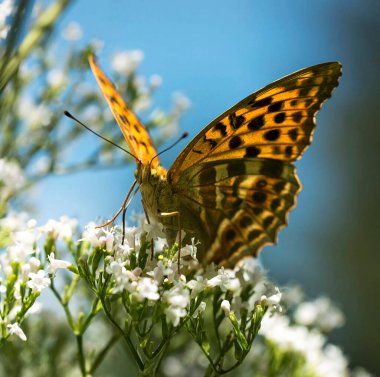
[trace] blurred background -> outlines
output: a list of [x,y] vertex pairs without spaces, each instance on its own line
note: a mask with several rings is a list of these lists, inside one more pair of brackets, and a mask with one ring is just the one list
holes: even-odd
[[[191,100],[191,107],[182,119],[180,130],[189,132],[191,139],[211,120],[252,92],[293,71],[322,62],[339,60],[343,65],[343,76],[337,90],[318,115],[313,145],[296,165],[303,189],[299,196],[297,208],[290,214],[288,227],[280,232],[278,245],[264,249],[261,259],[270,276],[281,284],[298,282],[310,297],[326,294],[339,304],[346,316],[346,326],[333,334],[332,341],[342,347],[353,365],[359,365],[380,376],[378,353],[380,346],[380,326],[378,321],[380,306],[380,253],[378,233],[380,228],[380,131],[378,116],[380,77],[380,2],[376,0],[324,0],[260,1],[246,0],[222,2],[218,0],[182,2],[172,0],[150,1],[144,0],[136,1],[120,0],[113,2],[83,0],[72,3],[61,20],[58,31],[74,21],[80,25],[82,37],[77,43],[84,43],[96,39],[103,41],[104,46],[99,54],[99,61],[104,70],[109,72],[112,55],[123,50],[140,49],[145,54],[139,72],[147,76],[158,73],[164,80],[155,98],[157,106],[168,109],[173,91],[181,91]],[[133,179],[133,166],[99,171],[86,171],[75,174],[49,177],[41,181],[33,191],[36,201],[36,219],[41,222],[64,214],[77,217],[82,224],[111,216],[120,205]],[[169,167],[184,146],[184,142],[162,156],[163,165]],[[100,141],[88,134],[85,144],[75,150],[74,159]],[[86,78],[89,86],[96,87],[95,81],[89,72]],[[68,121],[66,127],[77,127]],[[133,208],[139,209],[138,198]]]

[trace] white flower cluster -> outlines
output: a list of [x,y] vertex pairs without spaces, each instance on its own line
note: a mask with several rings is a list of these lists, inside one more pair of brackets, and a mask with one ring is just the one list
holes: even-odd
[[0,158],[0,195],[1,201],[5,201],[25,184],[25,177],[21,168],[16,162],[10,161],[4,158]]
[[[227,315],[232,311],[238,311],[243,307],[248,310],[253,310],[257,302],[263,302],[272,309],[278,309],[281,295],[278,290],[266,280],[257,262],[251,261],[233,270],[221,268],[217,269],[211,265],[205,272],[196,259],[196,245],[194,241],[189,245],[182,246],[180,253],[180,271],[187,269],[192,269],[193,273],[186,275],[178,273],[178,253],[173,256],[168,255],[164,240],[159,238],[162,234],[161,224],[145,224],[142,228],[147,240],[157,239],[154,257],[149,256],[144,269],[131,267],[130,261],[131,253],[136,252],[138,257],[142,236],[136,228],[126,228],[126,241],[124,245],[120,245],[120,236],[113,230],[97,229],[92,225],[87,228],[83,238],[96,247],[101,246],[110,252],[106,259],[105,271],[113,277],[113,293],[128,292],[132,300],[139,302],[146,300],[149,306],[159,302],[165,306],[166,322],[178,327],[182,318],[190,314],[195,317],[206,308],[206,302],[200,302],[195,311],[190,313],[190,304],[192,299],[215,288],[219,289],[223,292],[230,292],[232,299],[222,301],[222,308]],[[248,285],[252,286],[254,292],[247,301],[243,302],[240,295],[242,291]],[[162,248],[157,250],[157,246]]]
[[9,234],[6,248],[0,255],[0,313],[1,319],[7,326],[9,333],[19,336],[23,340],[27,340],[17,320],[22,312],[31,312],[36,306],[35,300],[44,289],[50,286],[50,279],[49,274],[53,275],[58,268],[68,268],[72,263],[57,259],[52,252],[48,257],[48,262],[45,267],[45,261],[38,246],[38,241],[45,236],[54,240],[71,239],[76,226],[76,221],[63,216],[59,221],[49,220],[43,227],[37,227],[36,221],[32,219],[27,221],[24,212],[19,215],[12,213],[0,220],[0,229],[3,234]]
[[[265,317],[261,325],[260,334],[270,341],[274,343],[277,347],[283,351],[292,351],[298,353],[304,357],[307,368],[311,368],[308,372],[314,375],[322,377],[340,377],[348,375],[348,362],[340,348],[332,344],[328,344],[326,338],[320,332],[315,329],[311,330],[304,326],[291,324],[289,317],[276,314],[270,317]],[[311,325],[310,321],[308,324]]]

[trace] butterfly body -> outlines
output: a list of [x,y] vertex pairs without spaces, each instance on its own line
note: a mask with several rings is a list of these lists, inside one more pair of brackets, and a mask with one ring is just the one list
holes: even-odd
[[92,56],[89,61],[94,74],[138,163],[136,178],[139,184],[144,208],[149,220],[162,222],[169,243],[173,243],[180,227],[186,232],[187,242],[194,235],[199,241],[197,258],[205,264],[212,262],[225,266],[232,267],[245,256],[256,256],[264,244],[275,243],[279,229],[286,225],[288,213],[294,206],[301,187],[292,162],[300,158],[311,142],[315,124],[315,115],[325,100],[330,97],[338,82],[341,72],[341,66],[338,62],[325,63],[304,69],[278,80],[245,98],[206,126],[182,151],[168,171],[161,166],[153,144],[145,128],[126,105],[115,88],[98,66]]

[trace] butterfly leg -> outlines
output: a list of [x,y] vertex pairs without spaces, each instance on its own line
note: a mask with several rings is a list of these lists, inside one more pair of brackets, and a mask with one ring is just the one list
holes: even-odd
[[[122,211],[126,211],[131,201],[134,197],[136,195],[137,191],[134,192],[132,197],[130,201],[127,203],[128,200],[131,194],[131,193],[137,182],[136,179],[133,184],[131,186],[120,208],[117,212],[111,219],[104,223],[98,226],[95,227],[97,228],[101,228],[109,225],[114,222],[114,221],[119,215]],[[123,227],[123,241],[124,239],[124,231],[125,233],[124,226]],[[125,220],[123,218],[123,226]],[[124,212],[123,215],[125,217]]]
[[[143,211],[144,209],[144,213],[148,224],[150,224],[150,220],[147,212],[145,209],[144,201],[142,200],[141,200]],[[151,250],[151,260],[153,260],[154,254],[154,241],[155,240],[151,239],[151,246],[150,244]]]
[[164,217],[170,217],[177,216],[178,220],[178,228],[179,232],[178,243],[178,274],[180,274],[180,253],[182,246],[182,241],[181,232],[182,234],[181,219],[180,212],[176,211],[172,211],[174,212],[161,212],[160,211],[159,216]]

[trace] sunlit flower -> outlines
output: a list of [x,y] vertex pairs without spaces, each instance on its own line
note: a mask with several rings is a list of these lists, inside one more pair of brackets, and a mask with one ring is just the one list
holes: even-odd
[[155,89],[162,85],[162,77],[159,75],[155,74],[150,77],[149,81],[152,88],[153,89]]
[[228,291],[226,290],[234,291],[239,290],[240,286],[239,280],[235,277],[235,273],[234,272],[230,270],[225,270],[222,266],[222,268],[218,270],[218,275],[212,278],[208,281],[208,286],[210,287],[214,287],[219,286],[223,292]]
[[23,173],[20,167],[17,163],[13,161],[9,161],[3,158],[0,158],[0,202],[5,200],[18,190],[24,186],[25,182],[25,178]]
[[103,228],[104,235],[100,237],[99,238],[99,244],[107,250],[111,251],[113,247],[114,241],[115,238],[113,233],[104,229]]
[[281,312],[281,305],[280,307],[281,295],[282,295],[278,287],[271,285],[270,285],[266,294],[267,295],[262,295],[261,300],[261,302],[265,304],[269,309],[273,311],[277,311]]
[[83,233],[83,237],[78,241],[88,241],[91,245],[93,247],[99,247],[100,244],[99,239],[102,234],[102,229],[96,228],[96,225],[93,223],[89,223],[85,228],[84,232]]
[[25,334],[21,328],[18,323],[14,323],[12,324],[8,324],[7,326],[9,333],[13,335],[14,334],[18,336],[21,340],[26,341],[27,339],[26,335]]
[[49,264],[49,265],[47,269],[47,272],[51,274],[55,274],[56,270],[59,269],[67,269],[71,264],[72,263],[63,260],[57,259],[55,257],[54,253],[52,253],[48,256]]
[[62,37],[67,40],[70,41],[76,41],[82,38],[82,31],[80,26],[79,23],[75,22],[70,22],[62,31]]
[[139,301],[146,299],[154,301],[159,300],[160,296],[158,292],[158,288],[157,284],[153,279],[147,278],[142,278],[138,281],[137,292],[136,296]]
[[230,314],[231,308],[230,302],[227,300],[223,300],[221,304],[221,307],[225,315],[228,316]]
[[53,115],[48,107],[41,103],[37,104],[32,101],[32,99],[26,96],[21,96],[18,103],[18,116],[34,129],[43,126],[48,126]]
[[66,216],[61,216],[59,222],[53,219],[49,219],[47,223],[43,226],[39,228],[40,232],[47,234],[50,238],[57,239],[71,239],[75,230],[77,226],[77,219],[72,219]]
[[47,75],[47,81],[50,86],[54,88],[62,87],[66,84],[67,80],[66,73],[65,75],[64,71],[58,68],[53,68],[55,69],[50,70]]
[[186,96],[182,93],[178,92],[174,92],[176,93],[173,93],[173,101],[175,106],[178,110],[182,112],[187,110],[191,105],[191,103],[187,96]]
[[111,64],[114,71],[122,75],[129,75],[131,72],[135,71],[145,56],[141,50],[129,50],[131,51],[116,52],[113,57]]
[[150,224],[147,223],[143,225],[143,231],[147,233],[146,237],[148,240],[152,239],[156,239],[160,237],[165,237],[165,233],[163,231],[163,224],[158,222],[153,222]]
[[164,301],[169,305],[165,310],[166,318],[167,322],[173,324],[173,326],[178,326],[180,319],[187,315],[187,308],[189,304],[190,300],[190,294],[189,290],[185,288],[183,284],[180,283],[175,286],[169,290],[164,292],[163,297]]
[[335,328],[340,327],[344,324],[344,317],[341,311],[336,307],[331,300],[326,297],[320,297],[315,300],[311,302],[305,302],[300,304],[297,308],[294,316],[297,323],[302,325],[309,326],[313,325],[318,327],[324,331],[329,332]]
[[50,280],[47,276],[46,278],[46,273],[44,270],[40,270],[36,273],[30,273],[29,276],[30,280],[27,283],[28,287],[32,289],[33,292],[40,292],[45,288],[49,286],[50,286]]

